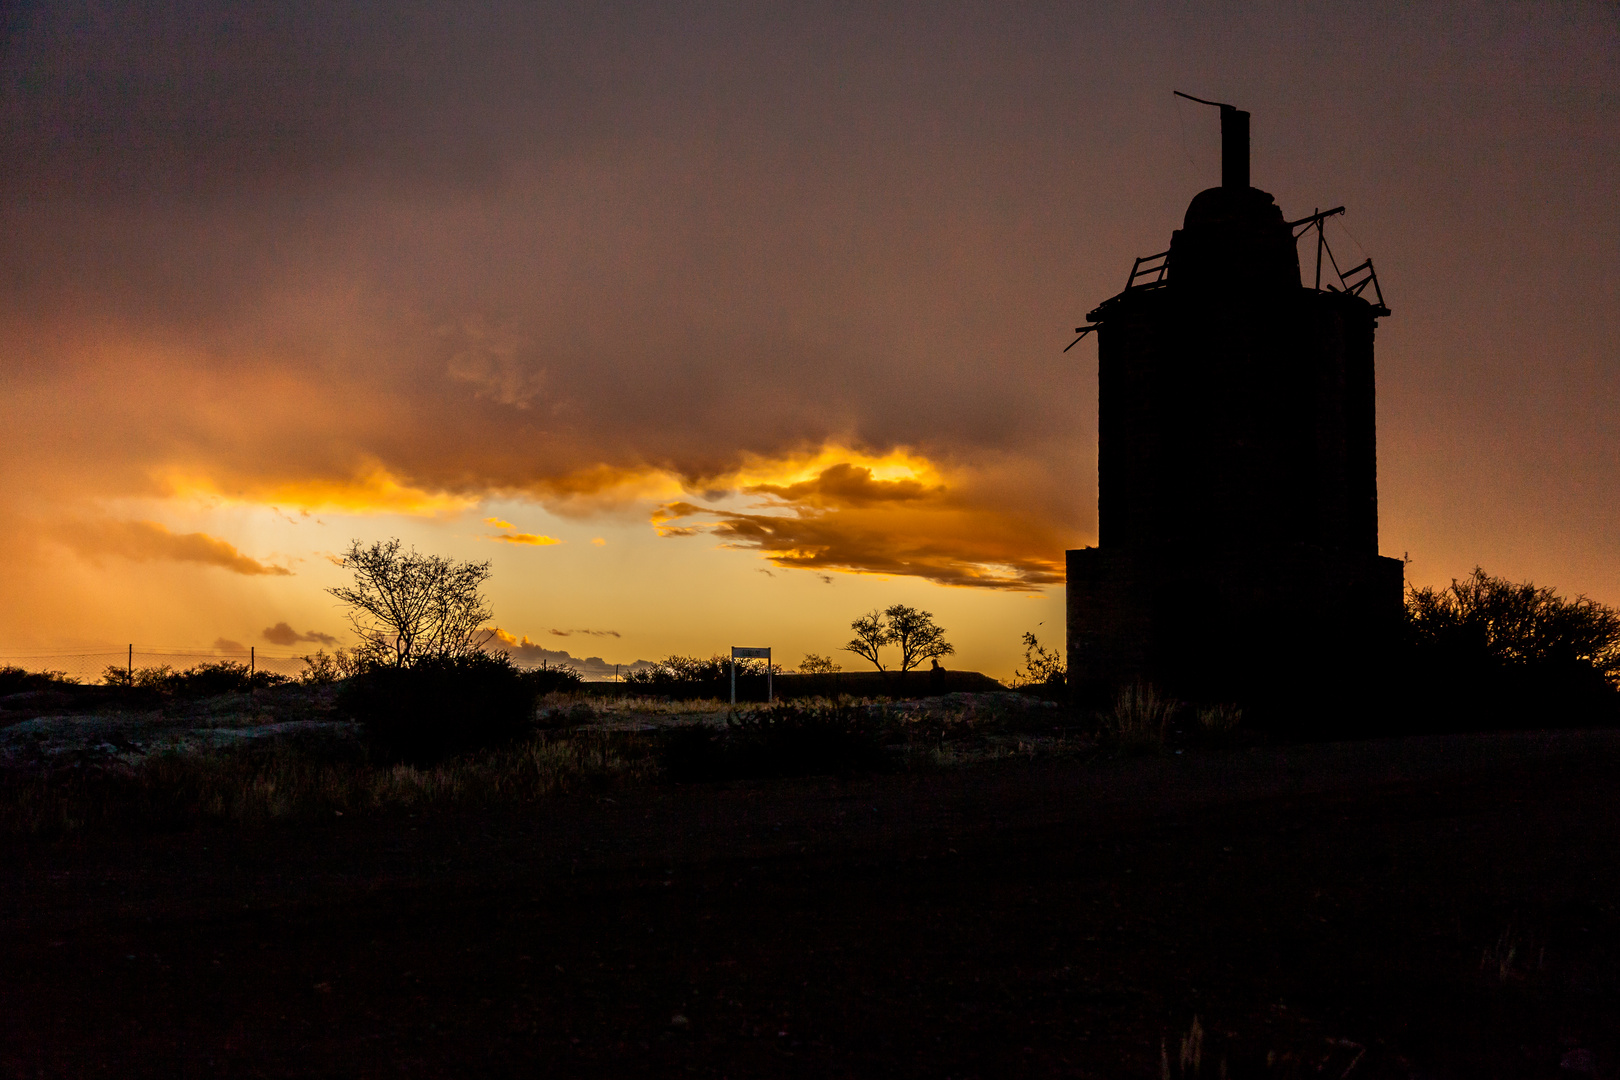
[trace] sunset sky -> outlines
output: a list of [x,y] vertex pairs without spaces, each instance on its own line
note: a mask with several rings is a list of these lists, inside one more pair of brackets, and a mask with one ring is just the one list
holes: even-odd
[[1120,289],[1135,257],[1164,250],[1194,193],[1219,181],[1217,117],[1172,88],[1251,110],[1254,179],[1293,218],[1345,203],[1327,236],[1344,262],[1372,256],[1390,308],[1377,336],[1381,548],[1423,585],[1484,568],[1620,605],[1620,11],[1614,4],[1507,5],[793,4],[108,4],[7,5],[0,69],[0,653],[144,644],[204,648],[222,639],[291,652],[346,635],[331,557],[354,540],[400,537],[424,551],[494,562],[489,594],[502,632],[551,650],[612,663],[771,644],[785,663],[842,646],[855,615],[899,600],[933,611],[959,649],[950,665],[1010,676],[1026,629],[1061,645],[1063,549],[1096,542],[1096,357],[1093,341],[1061,353],[1088,309]]

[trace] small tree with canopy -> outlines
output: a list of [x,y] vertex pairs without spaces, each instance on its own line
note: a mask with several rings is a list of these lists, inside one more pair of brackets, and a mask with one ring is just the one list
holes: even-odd
[[935,624],[931,613],[897,603],[885,610],[891,641],[901,649],[900,669],[903,674],[929,660],[955,653],[954,646],[946,641],[944,629]]
[[954,653],[955,649],[945,638],[945,630],[934,623],[932,614],[903,604],[895,604],[886,609],[872,611],[855,619],[850,625],[856,636],[843,648],[873,663],[880,673],[887,673],[879,652],[883,646],[897,645],[901,652],[899,669],[902,675],[926,661]]
[[489,562],[466,562],[404,550],[398,538],[366,545],[353,540],[341,563],[354,574],[354,585],[327,590],[349,606],[349,619],[360,641],[353,654],[357,661],[354,676],[346,679],[334,706],[360,723],[373,752],[387,759],[427,766],[452,755],[509,743],[532,729],[536,684],[514,665],[509,654],[485,650],[493,632],[484,627],[492,612],[480,589],[491,573]]
[[329,593],[349,606],[348,618],[361,643],[355,650],[362,666],[410,667],[421,661],[466,658],[482,652],[492,633],[483,626],[493,613],[479,589],[491,574],[491,563],[463,561],[402,550],[401,540],[392,539],[365,546],[355,539],[342,557],[341,565],[354,573],[354,585],[329,588]]
[[842,648],[873,663],[880,673],[887,672],[879,653],[882,647],[893,642],[883,611],[875,610],[852,620],[851,627],[856,636]]

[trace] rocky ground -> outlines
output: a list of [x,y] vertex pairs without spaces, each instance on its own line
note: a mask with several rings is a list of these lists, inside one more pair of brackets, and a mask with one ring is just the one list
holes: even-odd
[[128,769],[158,753],[203,754],[261,740],[298,737],[312,732],[352,734],[354,726],[331,714],[333,688],[296,686],[189,699],[87,686],[25,692],[0,698],[0,773],[68,769]]

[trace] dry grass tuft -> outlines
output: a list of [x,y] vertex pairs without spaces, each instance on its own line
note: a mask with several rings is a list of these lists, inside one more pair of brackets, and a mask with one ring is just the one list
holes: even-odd
[[1160,695],[1150,684],[1138,682],[1124,687],[1118,692],[1112,709],[1099,717],[1101,732],[1105,739],[1121,749],[1136,753],[1158,753],[1164,748],[1166,728],[1180,705],[1174,700]]
[[372,764],[358,744],[313,746],[283,741],[198,754],[162,753],[125,769],[62,770],[52,773],[15,774],[0,782],[0,831],[27,834],[64,834],[90,829],[171,829],[203,824],[247,824],[318,819],[344,813],[419,811],[424,809],[522,804],[564,792],[605,789],[648,779],[657,772],[650,739],[633,733],[577,732],[552,738],[543,733],[517,746],[470,755],[427,768]]
[[1198,727],[1206,741],[1217,744],[1231,741],[1235,736],[1242,722],[1243,712],[1242,708],[1234,704],[1217,704],[1200,707],[1197,712]]

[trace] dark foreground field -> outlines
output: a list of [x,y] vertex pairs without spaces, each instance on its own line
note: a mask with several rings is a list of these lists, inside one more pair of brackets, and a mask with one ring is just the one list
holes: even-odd
[[1198,752],[1165,758],[1009,763],[854,780],[633,789],[608,796],[561,797],[529,812],[201,830],[144,838],[6,839],[0,893],[0,1068],[6,1076],[289,1076],[1147,1076],[1302,1076],[1563,1077],[1620,1075],[1620,735],[1555,732]]

